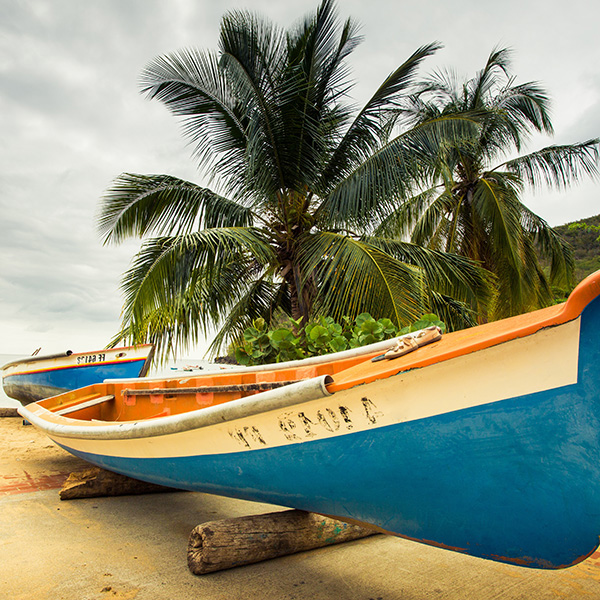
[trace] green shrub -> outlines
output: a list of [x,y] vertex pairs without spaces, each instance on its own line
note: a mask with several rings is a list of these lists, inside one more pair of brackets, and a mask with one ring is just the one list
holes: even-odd
[[376,320],[368,313],[363,313],[354,320],[344,316],[341,325],[329,317],[321,317],[301,327],[301,322],[290,319],[275,329],[268,330],[264,318],[257,319],[244,331],[242,343],[233,345],[235,358],[239,364],[250,366],[283,362],[352,349],[388,339],[434,325],[441,327],[445,332],[445,325],[433,314],[423,315],[418,321],[399,330],[390,319],[384,318]]

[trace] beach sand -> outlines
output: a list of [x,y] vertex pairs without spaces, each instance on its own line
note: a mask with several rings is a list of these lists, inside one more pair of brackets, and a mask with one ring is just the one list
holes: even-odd
[[393,537],[378,536],[198,577],[189,573],[186,561],[188,535],[196,525],[211,520],[271,512],[278,507],[189,492],[86,499],[60,502],[58,492],[69,472],[87,467],[87,463],[64,452],[31,426],[23,426],[20,418],[0,418],[0,577],[0,598],[14,600],[188,600],[195,597],[204,600],[272,599],[277,600],[331,600],[511,599],[600,599],[600,551],[575,567],[559,571],[530,570],[479,559]]

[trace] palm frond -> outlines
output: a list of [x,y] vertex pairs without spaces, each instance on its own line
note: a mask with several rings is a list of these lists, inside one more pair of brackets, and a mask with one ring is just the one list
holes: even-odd
[[280,133],[282,151],[289,150],[287,161],[289,168],[288,185],[297,190],[307,185],[310,189],[319,189],[314,176],[321,173],[324,157],[331,152],[331,146],[350,112],[341,105],[341,99],[346,95],[348,71],[345,60],[361,40],[357,25],[350,18],[340,28],[333,1],[325,0],[319,7],[315,16],[307,19],[294,31],[288,33],[289,66],[282,81],[279,102],[284,128]]
[[421,216],[440,194],[439,186],[435,186],[428,189],[424,190],[412,197],[405,200],[396,208],[385,217],[381,221],[373,230],[373,236],[378,237],[392,239],[402,239],[410,236],[414,229],[420,221]]
[[246,11],[231,11],[223,17],[219,45],[221,53],[220,65],[226,73],[228,83],[242,106],[247,117],[247,134],[246,157],[252,157],[252,161],[244,165],[244,179],[234,178],[235,186],[227,189],[232,191],[240,186],[260,190],[263,197],[273,197],[278,190],[286,187],[285,169],[286,161],[280,154],[277,132],[281,129],[277,106],[278,89],[281,72],[285,67],[287,55],[284,31],[268,21]]
[[306,80],[315,82],[316,97],[321,105],[325,104],[326,98],[339,99],[338,90],[345,91],[348,72],[345,60],[363,39],[359,32],[360,27],[352,18],[348,18],[341,27],[334,0],[322,0],[314,16],[308,16],[295,31],[291,30],[288,35],[288,45],[290,53],[290,65],[300,66]]
[[[411,203],[412,213],[407,213],[407,221],[410,225],[412,230],[411,241],[418,245],[426,246],[431,249],[440,251],[447,250],[453,252],[460,246],[461,230],[457,229],[461,207],[462,196],[452,194],[447,189],[427,202]],[[414,199],[419,200],[419,195]]]
[[213,334],[215,326],[225,315],[228,307],[232,304],[231,299],[244,293],[248,283],[248,269],[239,262],[231,262],[221,268],[219,276],[210,281],[194,279],[188,281],[186,286],[171,294],[168,302],[158,302],[151,305],[128,307],[123,317],[122,329],[111,342],[115,346],[118,342],[135,343],[153,343],[156,347],[156,357],[163,362],[170,356],[175,356],[197,342],[204,336]]
[[303,272],[310,273],[311,279],[317,282],[318,296],[316,300],[316,311],[340,320],[342,316],[354,317],[363,312],[368,312],[376,318],[385,316],[400,324],[411,322],[422,314],[424,305],[423,275],[418,268],[401,262],[369,243],[329,232],[323,232],[304,237],[302,241],[299,259]]
[[174,115],[183,118],[184,133],[195,147],[194,153],[202,166],[207,168],[224,180],[240,171],[245,165],[245,158],[247,119],[238,100],[232,93],[230,84],[221,68],[216,54],[195,49],[185,49],[156,58],[146,66],[141,76],[142,91],[148,98],[161,100]]
[[429,292],[429,308],[430,312],[438,316],[446,326],[448,332],[469,328],[477,325],[477,314],[475,310],[466,303],[462,302],[451,296],[445,295],[430,289]]
[[106,243],[111,242],[117,243],[131,236],[143,237],[148,234],[168,235],[186,234],[195,229],[217,227],[243,227],[252,223],[253,215],[251,210],[195,184],[167,175],[144,175],[124,173],[116,179],[101,200],[98,222],[98,228]]
[[220,329],[215,335],[208,349],[209,355],[214,356],[221,351],[229,343],[241,340],[244,330],[251,325],[256,318],[263,318],[267,323],[271,323],[275,315],[280,311],[289,313],[290,308],[289,297],[289,291],[285,282],[275,282],[262,275],[257,280],[252,280],[244,291],[234,296],[226,314],[219,324]]
[[403,264],[411,265],[418,268],[423,274],[425,286],[429,293],[435,292],[446,297],[452,297],[458,302],[470,308],[465,310],[475,311],[478,305],[486,305],[494,295],[495,278],[491,273],[469,258],[452,253],[434,250],[418,244],[396,240],[377,237],[366,237],[363,241],[381,250]]
[[212,334],[220,322],[225,323],[220,335],[232,337],[246,321],[232,318],[241,299],[249,295],[263,276],[266,264],[273,259],[272,250],[257,230],[228,228],[209,230],[188,235],[148,240],[138,254],[131,268],[123,277],[122,289],[125,297],[121,333],[114,339],[128,339],[135,342],[148,341],[156,344],[158,355],[164,358],[198,340],[200,334]]
[[143,315],[164,304],[168,304],[196,282],[201,281],[210,286],[231,269],[231,264],[238,264],[241,269],[247,271],[254,263],[265,265],[274,260],[274,253],[260,230],[249,228],[213,228],[191,234],[158,238],[147,240],[136,257],[132,266],[124,275],[122,286],[125,298],[124,319],[129,320],[133,318],[134,314]]
[[110,346],[114,347],[122,343],[128,344],[151,343],[155,345],[155,357],[161,365],[170,357],[176,357],[178,353],[184,351],[199,340],[206,331],[201,325],[201,321],[196,318],[197,313],[203,311],[205,305],[194,293],[188,293],[185,297],[166,305],[161,305],[137,319],[123,323],[122,328],[111,340]]
[[477,114],[465,113],[445,116],[426,122],[396,137],[364,161],[329,193],[317,211],[317,217],[329,225],[348,225],[365,230],[375,218],[378,221],[383,219],[393,210],[398,199],[412,196],[417,186],[430,180],[438,167],[432,158],[439,155],[443,147],[449,145],[449,140],[465,139],[478,128]]
[[518,125],[522,133],[533,127],[536,131],[550,134],[554,133],[550,117],[550,99],[546,91],[536,81],[517,85],[508,85],[491,102],[491,106],[497,110],[502,111],[507,115],[509,121]]
[[600,151],[600,137],[571,145],[550,146],[541,150],[517,158],[504,163],[504,168],[518,176],[535,188],[544,183],[549,186],[562,190],[575,183],[585,176],[596,178],[600,175],[599,167]]
[[417,69],[425,58],[431,55],[442,46],[438,43],[431,43],[420,48],[406,61],[392,73],[386,79],[358,114],[338,145],[323,171],[319,188],[324,190],[331,187],[331,183],[339,180],[372,154],[381,143],[382,117],[385,111],[395,107],[398,95],[406,90],[413,83],[415,74]]
[[523,205],[522,210],[522,219],[524,228],[529,232],[535,246],[543,257],[550,261],[550,284],[557,287],[569,288],[574,285],[574,277],[575,263],[573,250],[569,244],[543,219]]
[[[493,239],[495,248],[494,254],[513,265],[517,273],[520,260],[520,250],[523,234],[521,219],[521,204],[513,187],[508,180],[496,172],[492,175],[483,175],[477,183],[473,196],[472,207],[479,225],[477,228],[479,236],[485,236]],[[490,230],[484,230],[486,225]],[[488,246],[486,242],[480,242]],[[477,254],[469,253],[473,256]],[[475,239],[475,243],[479,240]]]
[[494,87],[498,85],[498,79],[497,75],[499,71],[509,78],[510,57],[512,51],[507,48],[494,48],[490,54],[483,69],[477,73],[475,77],[467,82],[463,87],[463,97],[467,103],[463,108],[468,108],[472,110],[481,106],[493,91]]

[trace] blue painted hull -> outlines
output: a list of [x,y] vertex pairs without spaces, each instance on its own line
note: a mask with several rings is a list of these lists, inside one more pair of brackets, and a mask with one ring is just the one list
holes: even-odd
[[137,377],[146,360],[140,360],[127,363],[82,366],[78,366],[57,370],[6,377],[7,384],[12,385],[51,387],[62,392],[94,384],[112,378],[133,378]]
[[[599,408],[580,410],[573,389],[565,389],[557,398],[545,393],[504,402],[501,411],[490,405],[415,422],[314,442],[234,454],[155,459],[132,459],[76,453],[106,468],[156,483],[303,509],[372,524],[388,531],[421,541],[427,541],[478,556],[536,567],[558,567],[570,565],[582,559],[582,548],[591,553],[599,543],[594,531],[600,531],[600,480],[598,476]],[[572,434],[577,435],[580,449],[556,456],[546,453],[548,447],[572,446]],[[504,430],[514,431],[516,421],[523,440]],[[544,560],[526,560],[541,555]],[[580,427],[583,419],[590,427]]]

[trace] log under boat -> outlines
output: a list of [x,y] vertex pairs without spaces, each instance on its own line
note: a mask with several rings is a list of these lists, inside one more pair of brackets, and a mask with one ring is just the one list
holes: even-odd
[[480,557],[529,567],[558,568],[574,565],[597,549],[600,531],[600,271],[582,282],[564,304],[450,334],[395,359],[373,361],[382,351],[380,347],[304,361],[169,380],[112,381],[49,398],[20,409],[21,414],[65,449],[101,467],[154,483],[297,508],[369,526],[388,533]]

